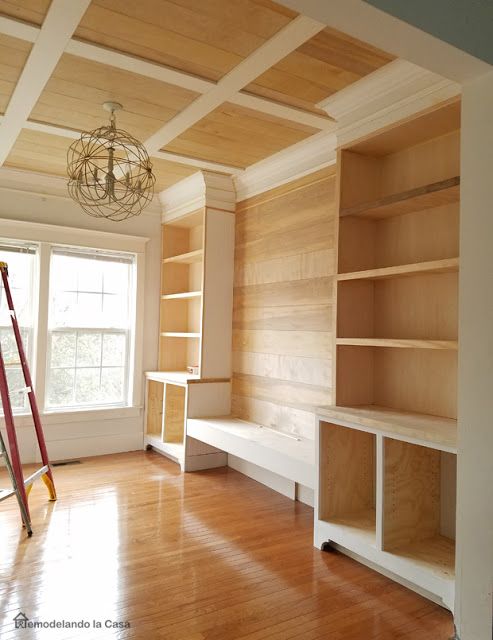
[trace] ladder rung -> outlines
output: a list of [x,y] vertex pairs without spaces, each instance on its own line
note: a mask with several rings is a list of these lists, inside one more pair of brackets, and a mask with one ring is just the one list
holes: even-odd
[[2,489],[4,490],[0,490],[0,502],[1,502],[5,500],[14,495],[15,495],[15,490],[13,489]]
[[32,391],[31,387],[20,387],[22,388],[15,389],[10,391],[10,394],[24,393],[28,393]]
[[25,479],[24,484],[26,487],[34,483],[34,481],[43,475],[48,472],[49,468],[47,464],[36,471],[28,477]]

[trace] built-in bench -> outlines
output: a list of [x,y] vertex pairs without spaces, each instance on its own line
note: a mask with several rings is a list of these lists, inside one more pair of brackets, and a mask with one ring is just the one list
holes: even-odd
[[315,473],[315,462],[314,441],[285,433],[253,423],[230,417],[219,418],[188,418],[187,423],[187,435],[193,438],[274,473],[282,477],[309,488],[314,489]]

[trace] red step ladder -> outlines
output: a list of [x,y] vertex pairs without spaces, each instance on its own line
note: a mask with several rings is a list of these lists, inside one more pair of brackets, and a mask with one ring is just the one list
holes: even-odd
[[56,500],[56,492],[39,413],[29,368],[13,303],[8,276],[8,264],[0,261],[0,271],[10,315],[21,366],[26,387],[22,390],[27,392],[42,462],[42,466],[28,477],[24,479],[12,409],[3,354],[0,345],[0,396],[3,408],[6,429],[10,453],[10,459],[5,455],[8,470],[12,480],[12,489],[0,493],[3,497],[0,501],[12,495],[17,495],[23,520],[29,535],[32,533],[28,503],[28,496],[34,481],[41,477],[48,489],[50,500]]

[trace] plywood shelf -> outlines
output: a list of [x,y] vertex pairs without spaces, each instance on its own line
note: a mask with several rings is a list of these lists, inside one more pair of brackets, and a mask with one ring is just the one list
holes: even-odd
[[375,509],[365,509],[360,511],[343,516],[332,518],[326,522],[333,527],[337,527],[342,535],[349,535],[353,537],[357,537],[367,544],[375,545],[376,539],[376,513]]
[[358,271],[346,273],[342,273],[337,276],[338,281],[359,280],[374,280],[423,275],[444,273],[451,272],[457,272],[459,268],[459,257],[445,259],[421,262],[409,264]]
[[456,176],[450,178],[370,201],[348,207],[341,208],[339,216],[363,216],[369,218],[382,218],[405,214],[441,206],[460,201],[460,178]]
[[190,291],[186,292],[177,293],[161,295],[161,299],[164,300],[187,299],[198,298],[202,295],[202,291]]
[[435,576],[448,580],[453,580],[455,576],[455,541],[440,535],[430,538],[417,541],[389,551],[390,553],[406,559],[412,562],[416,567],[429,572]]
[[340,424],[375,433],[379,433],[389,437],[406,440],[441,450],[455,452],[457,448],[457,421],[452,419],[443,417],[397,410],[390,408],[374,405],[365,406],[330,406],[318,408],[317,412],[320,419],[331,423]]
[[200,338],[200,333],[192,332],[161,332],[161,337],[180,338]]
[[203,249],[198,249],[192,251],[169,257],[163,259],[163,263],[173,263],[190,264],[194,263],[199,262],[203,259]]
[[458,341],[450,340],[433,340],[411,339],[394,339],[372,338],[336,338],[336,344],[342,346],[360,346],[373,347],[396,348],[430,349],[449,350],[458,350]]

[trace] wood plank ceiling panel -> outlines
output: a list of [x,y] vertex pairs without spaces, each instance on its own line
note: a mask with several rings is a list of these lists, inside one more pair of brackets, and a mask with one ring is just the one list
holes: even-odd
[[[23,129],[4,165],[8,167],[52,175],[66,177],[66,162],[67,150],[72,141],[69,138]],[[152,158],[151,159],[156,180],[155,192],[158,192],[196,172],[198,168]]]
[[237,167],[246,167],[318,132],[319,130],[228,103],[222,105],[166,146],[164,150],[185,155],[196,156],[213,161],[224,162]]
[[0,113],[4,114],[11,96],[19,78],[32,46],[30,43],[4,35],[0,35]]
[[108,121],[108,114],[102,108],[103,102],[110,100],[122,103],[125,109],[117,115],[117,126],[143,141],[184,108],[196,97],[196,93],[133,73],[90,61],[68,54],[64,54],[31,113],[30,119],[78,130],[90,130],[103,125]]
[[322,31],[270,69],[245,88],[252,93],[305,109],[318,111],[315,107],[316,103],[376,70],[394,59],[391,55],[338,31],[328,27]]
[[74,35],[84,40],[109,47],[213,80],[218,80],[289,22],[297,14],[268,0],[186,0],[93,0]]
[[48,10],[52,0],[0,0],[0,14],[28,22],[32,24],[41,25]]

